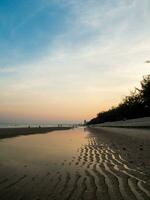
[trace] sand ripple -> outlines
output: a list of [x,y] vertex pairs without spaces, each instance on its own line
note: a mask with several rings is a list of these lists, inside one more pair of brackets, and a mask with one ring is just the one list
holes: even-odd
[[129,167],[127,162],[120,155],[105,144],[101,143],[97,143],[96,139],[92,137],[88,139],[88,144],[80,146],[82,148],[77,149],[77,153],[73,156],[71,160],[64,160],[61,164],[57,164],[57,168],[52,168],[48,166],[44,172],[33,172],[32,176],[27,173],[20,176],[16,174],[6,177],[5,178],[1,176],[0,181],[0,199],[5,200],[9,199],[13,200],[31,200],[29,199],[36,200],[45,199],[56,200],[101,200],[150,200],[150,187],[148,179],[146,175],[141,171],[137,169]]

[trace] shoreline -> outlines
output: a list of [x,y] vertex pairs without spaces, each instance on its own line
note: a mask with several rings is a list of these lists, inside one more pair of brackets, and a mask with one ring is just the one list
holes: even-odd
[[0,194],[1,200],[14,199],[30,200],[39,198],[40,200],[51,199],[63,200],[80,199],[97,200],[101,199],[106,200],[129,200],[150,200],[150,161],[149,157],[150,153],[150,137],[149,130],[112,128],[102,128],[97,129],[91,128],[86,128],[82,127],[82,128],[64,131],[49,132],[48,134],[29,135],[26,137],[15,137],[12,139],[5,139],[0,141],[0,177]]
[[0,164],[0,194],[1,200],[14,199],[31,200],[37,198],[41,200],[50,199],[64,200],[79,199],[97,200],[101,199],[106,200],[150,200],[150,161],[149,157],[150,153],[150,137],[149,130],[142,130],[111,128],[98,128],[100,129],[89,128],[85,129],[85,127],[66,131],[58,131],[43,135],[41,134],[35,136],[31,135],[27,137],[17,137],[12,139],[8,139],[0,142]]
[[150,126],[125,126],[111,125],[105,125],[99,126],[99,124],[95,125],[90,125],[86,127],[93,128],[119,128],[126,129],[124,128],[131,129],[150,129]]
[[37,127],[28,127],[26,128],[0,128],[0,139],[8,138],[24,135],[39,134],[43,133],[44,134],[45,134],[52,131],[64,130],[68,130],[72,128],[73,127],[39,127],[41,128]]
[[102,127],[123,128],[133,128],[146,129],[150,129],[150,117],[145,117],[143,118],[139,118],[126,120],[122,121],[124,120],[121,121],[107,122],[96,124],[90,125],[87,127],[97,128]]

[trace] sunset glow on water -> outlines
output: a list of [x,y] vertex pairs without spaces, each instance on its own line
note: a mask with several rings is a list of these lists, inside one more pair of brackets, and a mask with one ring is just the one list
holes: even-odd
[[[141,157],[150,150],[149,149],[148,143],[150,139],[148,132],[143,130],[142,133],[147,138],[146,142],[140,135],[140,132],[135,130],[131,130],[130,133],[125,129],[100,129],[99,131],[88,129],[79,128],[65,131],[54,131],[44,135],[40,134],[27,136],[22,136],[0,140],[0,199],[5,200],[10,198],[14,200],[18,198],[25,199],[39,199],[43,200],[48,199],[88,199],[90,200],[103,198],[104,199],[116,198],[120,200],[125,197],[129,198],[135,195],[140,198],[140,192],[147,200],[149,196],[149,161],[148,157]],[[131,134],[136,136],[133,142],[137,144],[135,148],[133,145],[132,149],[127,149],[129,143],[128,140],[132,143]],[[138,154],[141,158],[137,157],[135,152],[139,152]],[[143,152],[139,149],[144,146]],[[120,135],[120,130],[124,134]],[[128,178],[129,183],[125,182]],[[139,194],[135,192],[139,190]]]

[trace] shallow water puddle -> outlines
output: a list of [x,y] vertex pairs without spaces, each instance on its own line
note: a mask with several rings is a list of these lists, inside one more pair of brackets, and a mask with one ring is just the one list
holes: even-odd
[[124,199],[150,199],[149,183],[148,183],[144,173],[137,169],[128,166],[128,162],[105,140],[99,132],[94,132],[89,129],[80,128],[64,131],[56,131],[45,134],[23,136],[1,140],[0,147],[0,199],[4,200],[11,199],[28,199],[26,200],[35,199],[51,199],[49,200],[58,199],[72,199],[76,200],[81,199],[91,200],[102,199],[113,199],[117,200]]

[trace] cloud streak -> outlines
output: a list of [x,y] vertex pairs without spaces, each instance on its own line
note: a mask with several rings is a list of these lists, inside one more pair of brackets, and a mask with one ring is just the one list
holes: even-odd
[[[150,41],[149,37],[150,31],[149,12],[150,4],[148,0],[141,1],[137,0],[129,1],[128,0],[121,2],[116,0],[112,1],[108,0],[107,1],[87,0],[85,4],[84,0],[68,1],[65,0],[57,2],[69,10],[69,16],[66,20],[68,28],[63,32],[55,36],[55,38],[52,43],[48,42],[44,54],[38,58],[34,58],[28,63],[25,62],[16,64],[18,76],[13,78],[1,81],[1,89],[5,87],[0,103],[6,107],[11,101],[11,108],[18,110],[18,105],[22,105],[26,108],[31,108],[31,111],[25,112],[25,109],[21,109],[28,117],[34,113],[42,113],[37,116],[43,119],[46,118],[52,120],[55,114],[55,120],[70,119],[80,120],[85,118],[89,118],[98,112],[118,103],[122,97],[128,93],[131,88],[137,86],[143,75],[148,74],[150,70],[145,66],[144,61],[149,57],[150,47]],[[23,22],[21,26],[33,17],[32,15]],[[6,104],[6,98],[9,99]],[[49,114],[46,114],[46,109]]]

